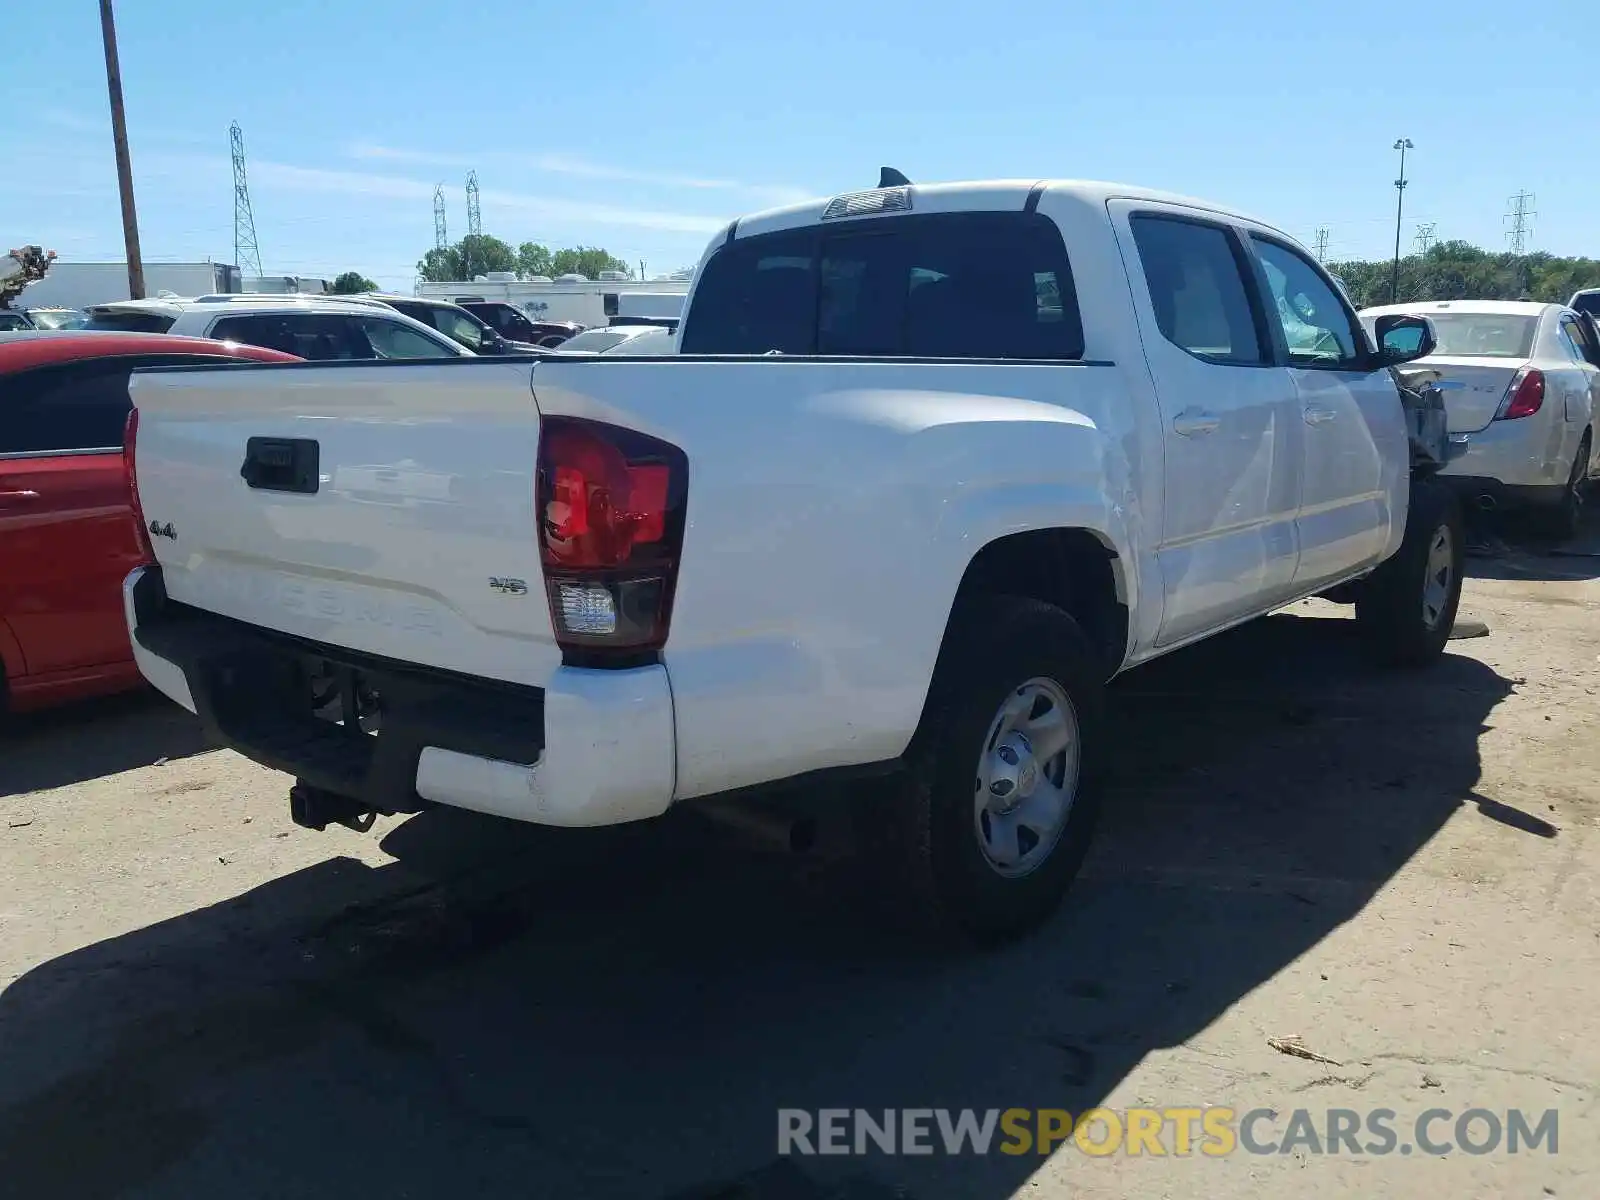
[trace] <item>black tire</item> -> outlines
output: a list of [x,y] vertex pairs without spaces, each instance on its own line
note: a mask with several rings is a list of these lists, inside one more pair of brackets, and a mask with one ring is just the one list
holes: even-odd
[[1587,487],[1587,470],[1591,444],[1590,435],[1586,430],[1581,441],[1560,500],[1556,505],[1538,513],[1536,519],[1539,532],[1552,539],[1564,541],[1576,536],[1580,528],[1585,491]]
[[[1031,599],[983,595],[962,603],[950,621],[918,731],[908,752],[908,779],[892,801],[886,850],[902,866],[901,899],[909,901],[918,924],[944,934],[987,943],[1021,933],[1052,913],[1078,872],[1096,824],[1104,740],[1104,668],[1075,620],[1059,608]],[[977,811],[975,765],[986,761],[985,742],[1000,711],[1027,684],[1044,680],[1064,694],[1077,727],[1076,788],[1057,835],[1038,863],[1024,874],[1007,876],[986,857],[983,839],[989,817]],[[1070,758],[1051,758],[1039,770],[1065,770]]]
[[[1445,486],[1423,479],[1412,484],[1406,532],[1400,550],[1366,580],[1356,604],[1356,617],[1374,654],[1388,666],[1422,666],[1436,661],[1442,654],[1453,627],[1459,603],[1463,569],[1464,525],[1459,502]],[[1430,621],[1424,602],[1425,584],[1438,576],[1429,563],[1441,535],[1448,538],[1447,555],[1449,573],[1443,601]]]

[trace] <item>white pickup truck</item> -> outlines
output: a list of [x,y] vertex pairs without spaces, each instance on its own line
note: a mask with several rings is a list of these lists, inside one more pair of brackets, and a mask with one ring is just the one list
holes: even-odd
[[871,779],[842,791],[887,816],[911,893],[952,926],[983,936],[1016,931],[1050,911],[1076,872],[1094,824],[1104,684],[1118,672],[1315,593],[1350,599],[1381,658],[1415,665],[1441,654],[1459,599],[1462,540],[1457,507],[1415,469],[1392,367],[1433,347],[1426,318],[1385,317],[1375,349],[1338,288],[1299,245],[1275,228],[1200,201],[1110,184],[1027,181],[876,188],[737,220],[705,252],[673,357],[585,357],[183,368],[136,374],[127,450],[152,563],[127,580],[126,609],[137,660],[148,679],[241,753],[295,775],[294,819],[318,828],[443,803],[548,825],[587,826],[656,817],[677,804],[778,783]]

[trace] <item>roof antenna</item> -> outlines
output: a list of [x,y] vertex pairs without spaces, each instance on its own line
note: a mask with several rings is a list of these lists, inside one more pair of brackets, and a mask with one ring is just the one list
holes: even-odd
[[911,186],[911,182],[905,175],[895,168],[885,166],[880,168],[880,178],[878,188],[900,187]]

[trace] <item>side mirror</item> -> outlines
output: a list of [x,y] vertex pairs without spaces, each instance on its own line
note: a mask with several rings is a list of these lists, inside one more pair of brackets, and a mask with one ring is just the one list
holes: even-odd
[[1381,366],[1394,366],[1426,357],[1437,349],[1437,339],[1431,322],[1427,317],[1416,315],[1391,314],[1377,317],[1374,326]]

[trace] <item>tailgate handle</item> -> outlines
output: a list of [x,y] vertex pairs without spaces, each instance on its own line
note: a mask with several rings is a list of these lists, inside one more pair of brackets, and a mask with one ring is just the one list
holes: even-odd
[[252,437],[247,440],[245,459],[240,474],[250,488],[293,493],[316,494],[319,486],[319,445],[314,439],[289,439]]

